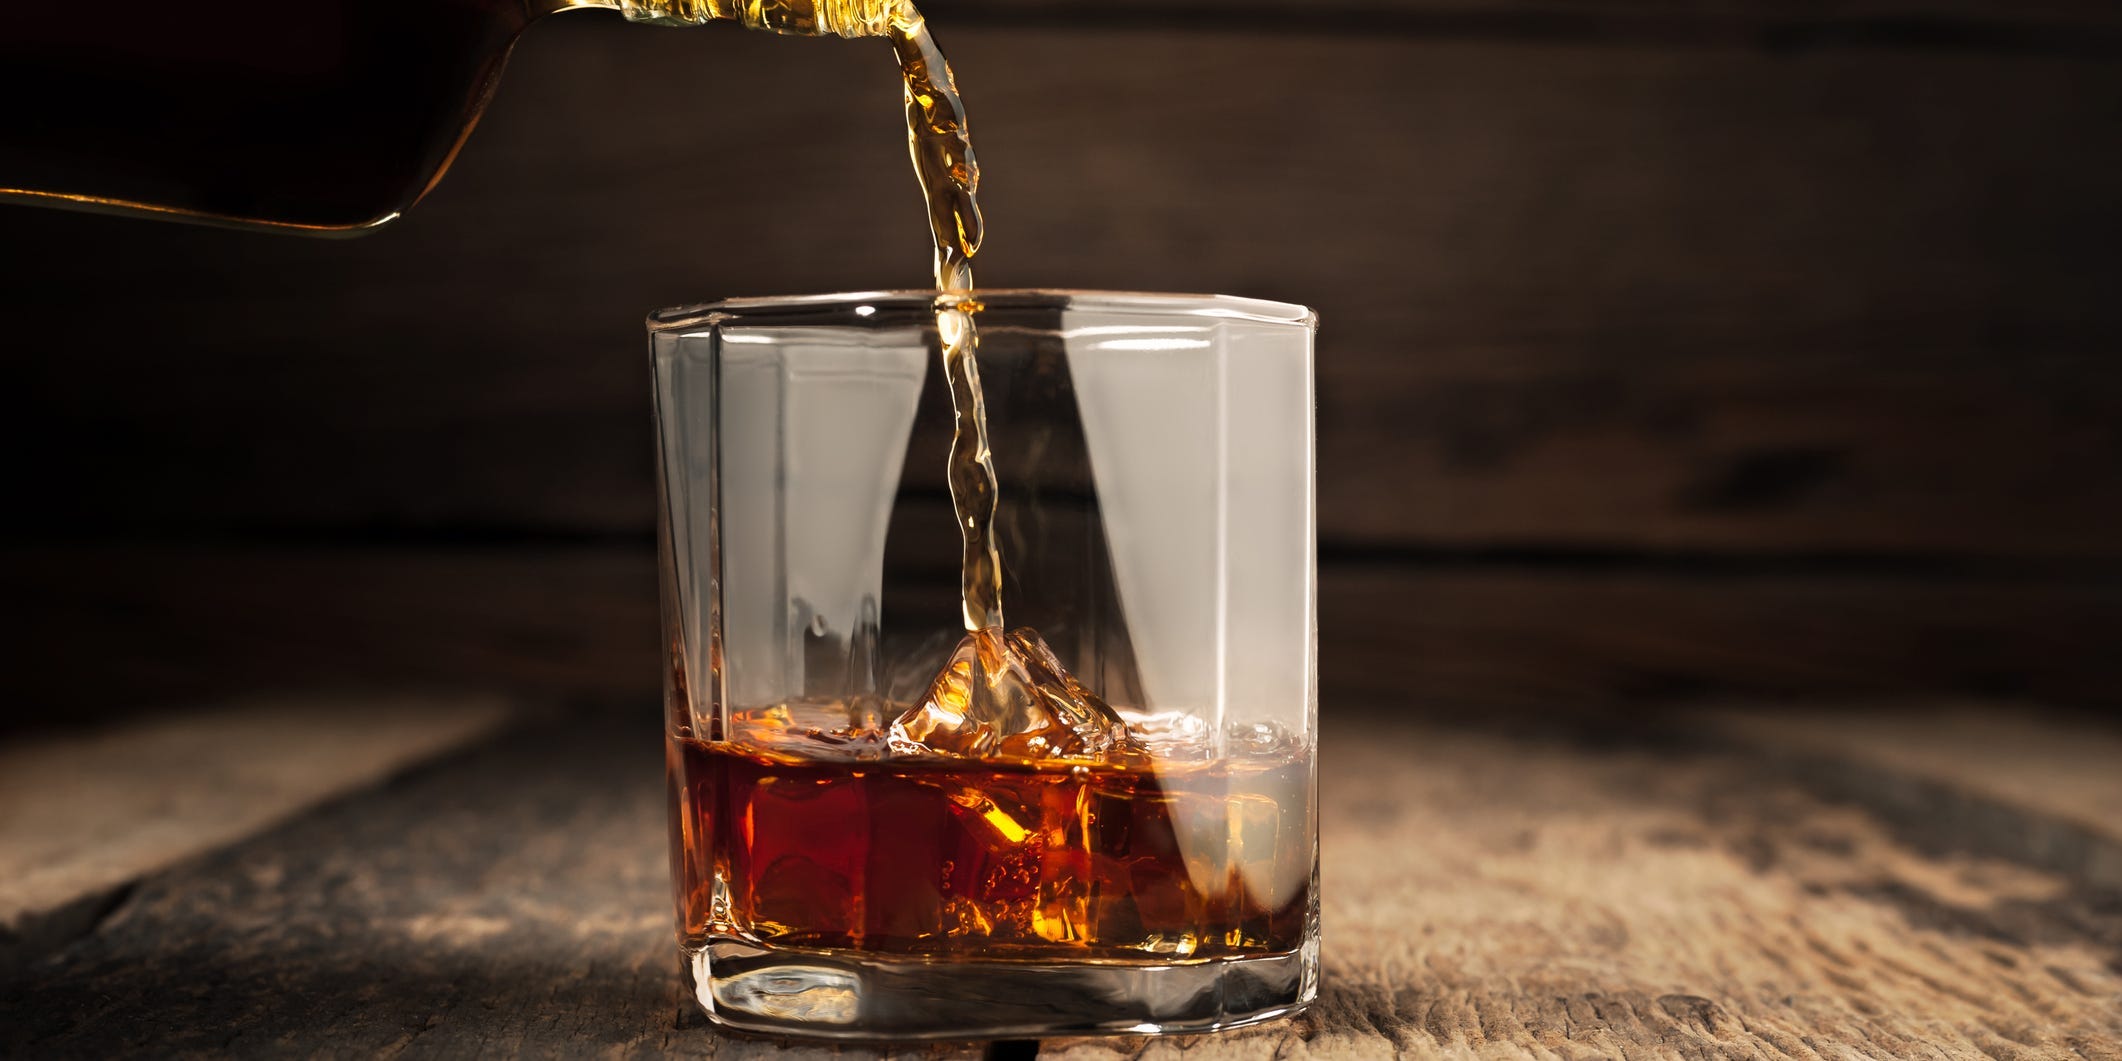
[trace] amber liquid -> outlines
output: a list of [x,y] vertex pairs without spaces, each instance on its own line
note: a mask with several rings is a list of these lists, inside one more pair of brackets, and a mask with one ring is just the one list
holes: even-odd
[[979,169],[955,76],[927,30],[925,21],[911,5],[902,4],[892,26],[891,41],[901,66],[910,152],[926,204],[933,244],[933,271],[938,293],[936,316],[939,346],[956,419],[947,477],[963,542],[962,599],[964,624],[968,632],[1002,627],[1000,558],[992,530],[998,490],[988,442],[985,402],[979,381],[972,265],[984,237],[984,222],[978,203]]
[[740,716],[732,725],[746,741],[675,740],[670,744],[675,870],[685,937],[696,943],[729,935],[781,946],[945,956],[1142,959],[1204,959],[1292,951],[1302,944],[1313,886],[1308,812],[1309,764],[1286,749],[1233,759],[1100,765],[855,757],[772,722]]

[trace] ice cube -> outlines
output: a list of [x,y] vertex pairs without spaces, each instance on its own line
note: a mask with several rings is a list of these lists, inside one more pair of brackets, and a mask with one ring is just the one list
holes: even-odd
[[916,705],[902,714],[890,727],[889,742],[894,752],[988,759],[1103,761],[1128,747],[1127,727],[1118,715],[1070,675],[1039,635],[1028,627],[1009,632],[993,627],[966,634]]

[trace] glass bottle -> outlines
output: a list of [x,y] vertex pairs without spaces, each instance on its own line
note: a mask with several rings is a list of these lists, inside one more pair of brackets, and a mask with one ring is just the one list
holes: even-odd
[[904,0],[211,0],[181,4],[160,0],[69,2],[24,4],[0,21],[0,98],[11,102],[0,122],[0,200],[322,235],[354,235],[387,224],[421,199],[447,169],[490,99],[511,48],[531,22],[560,10],[614,9],[636,22],[683,27],[724,20],[784,34],[855,36],[884,35]]

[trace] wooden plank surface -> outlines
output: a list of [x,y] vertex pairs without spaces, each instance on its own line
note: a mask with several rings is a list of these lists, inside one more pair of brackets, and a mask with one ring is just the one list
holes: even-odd
[[[2112,557],[2122,504],[2119,452],[2122,240],[2121,66],[2107,61],[1966,49],[1700,47],[1196,29],[1016,29],[987,21],[942,32],[975,108],[992,231],[982,277],[996,284],[1219,290],[1305,301],[1320,307],[1320,528],[1326,544],[1861,555]],[[728,294],[919,285],[927,263],[884,53],[861,42],[795,42],[733,32],[660,32],[584,15],[533,30],[457,172],[397,230],[352,243],[313,243],[23,210],[0,211],[0,244],[21,264],[0,296],[14,339],[18,412],[3,424],[22,534],[644,534],[653,519],[639,319],[648,308]]]
[[363,788],[407,766],[490,733],[511,714],[500,697],[306,696],[166,712],[113,726],[0,744],[0,966],[12,964],[91,923],[126,886],[185,858],[227,845],[333,797]]
[[972,18],[983,12],[1004,20],[1029,14],[1065,14],[1089,22],[1144,9],[1228,20],[1259,10],[1286,17],[1329,14],[1405,13],[1439,16],[1544,16],[1609,17],[1675,22],[1752,19],[1766,21],[1887,19],[1917,23],[1927,20],[1968,19],[2005,22],[2038,21],[2100,25],[2122,18],[2111,5],[2094,0],[1726,0],[1712,5],[1682,0],[1324,0],[1299,11],[1270,0],[986,0],[934,0],[922,8],[937,17]]
[[654,560],[651,549],[508,550],[272,549],[167,546],[136,548],[59,547],[6,550],[0,564],[0,594],[16,624],[13,718],[63,723],[88,712],[125,716],[171,702],[242,691],[315,687],[501,689],[542,699],[650,694],[660,681]]
[[[1450,563],[1325,566],[1321,580],[1322,682],[1335,696],[1545,712],[1598,704],[1668,703],[1716,693],[1877,696],[1953,693],[2042,697],[2091,704],[2117,703],[2112,631],[2122,628],[2122,583],[2064,573],[2032,580],[1983,576],[1818,574],[1776,566],[1671,570]],[[316,685],[501,689],[540,698],[653,696],[660,678],[654,561],[647,547],[468,549],[145,547],[43,547],[0,550],[0,593],[18,624],[10,681],[19,699],[15,721],[123,714],[175,698]]]
[[1045,25],[1126,29],[1161,27],[1194,30],[1210,27],[1243,28],[1259,33],[1416,34],[1430,38],[1538,40],[1689,47],[1734,45],[1794,50],[1825,47],[1867,47],[1994,51],[2104,58],[2122,55],[2122,15],[2111,5],[2092,0],[1736,0],[1711,4],[1674,0],[1330,0],[1293,6],[1262,0],[934,0],[921,6],[933,23],[952,25]]
[[[1304,1020],[1215,1039],[1054,1041],[1040,1053],[1063,1058],[1176,1057],[1207,1049],[1232,1057],[2114,1058],[2122,1055],[2122,921],[2108,891],[1974,845],[1913,845],[1865,806],[1824,801],[1761,757],[1607,727],[1595,733],[1474,728],[1345,713],[1327,728],[1323,768],[1325,975],[1321,1005]],[[714,1035],[681,997],[666,888],[656,724],[647,704],[632,713],[554,721],[145,883],[89,936],[0,986],[0,1050],[41,1055],[216,1052],[459,1057],[484,1055],[977,1057],[977,1048],[813,1051]]]
[[[1727,709],[1710,717],[1711,725],[1727,731],[1735,744],[1755,749],[1848,795],[1895,814],[1903,828],[1977,839],[2019,860],[2048,867],[2094,887],[2122,888],[2122,735],[2046,722],[2032,705],[2006,706],[1990,703],[1933,703],[1918,711],[1851,708],[1828,712],[1791,710],[1788,705]],[[2040,826],[2030,829],[2022,809],[2035,811]]]
[[1429,703],[1474,703],[1542,712],[1586,702],[1675,704],[1710,692],[1744,690],[1790,698],[1811,695],[1923,698],[1941,692],[2050,697],[2072,703],[2116,704],[2114,632],[2122,627],[2116,584],[2064,575],[2033,581],[1990,577],[1822,575],[1780,568],[1689,570],[1446,567],[1330,568],[1322,572],[1322,667],[1332,685],[1349,693]]

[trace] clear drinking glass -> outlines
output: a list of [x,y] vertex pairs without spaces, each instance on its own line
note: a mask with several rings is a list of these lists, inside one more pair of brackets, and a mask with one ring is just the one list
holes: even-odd
[[1221,1029],[1293,1013],[1316,998],[1318,973],[1312,314],[1301,306],[1226,297],[1046,291],[981,291],[978,360],[1000,493],[996,519],[1007,627],[1036,629],[1060,668],[1127,724],[1127,740],[1106,751],[1036,759],[952,754],[910,740],[892,725],[926,697],[966,631],[959,606],[960,540],[945,474],[953,420],[929,292],[736,300],[664,311],[650,319],[657,422],[673,871],[685,964],[699,1002],[717,1023],[755,1031],[859,1039],[1006,1037]]

